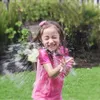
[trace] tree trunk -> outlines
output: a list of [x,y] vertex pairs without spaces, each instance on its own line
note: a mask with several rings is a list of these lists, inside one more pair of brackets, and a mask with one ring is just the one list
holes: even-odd
[[65,1],[63,0],[58,0],[59,3],[63,3]]
[[99,4],[99,0],[97,0],[97,4]]
[[5,3],[7,11],[9,8],[9,4],[10,0],[2,0],[3,3]]

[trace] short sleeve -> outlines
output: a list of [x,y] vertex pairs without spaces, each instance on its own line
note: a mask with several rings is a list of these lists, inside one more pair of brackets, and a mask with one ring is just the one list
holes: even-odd
[[51,63],[49,58],[48,54],[45,49],[40,49],[39,52],[39,59],[41,66],[42,64]]

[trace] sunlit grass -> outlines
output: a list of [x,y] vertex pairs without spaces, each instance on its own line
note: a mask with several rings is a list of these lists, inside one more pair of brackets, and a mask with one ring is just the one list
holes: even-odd
[[0,79],[0,100],[31,100],[32,85],[34,81],[35,77],[35,72],[25,72],[23,73],[17,74],[5,76],[1,76]]
[[100,92],[100,67],[95,67],[91,69],[88,69],[84,68],[86,69],[80,68],[82,69],[78,69],[74,70],[76,71],[76,76],[72,76],[70,75],[68,76],[70,77],[66,78],[63,90],[63,94],[64,100],[99,100],[100,98],[100,94],[99,96]]
[[[82,68],[80,69],[75,69],[76,75],[74,76],[70,74],[69,76],[65,78],[65,81],[63,89],[63,99],[66,100],[99,100],[100,98],[100,67],[94,67],[91,69]],[[35,72],[23,72],[23,73],[11,75],[5,76],[0,76],[0,100],[33,100],[31,99],[32,87],[33,83],[35,79]]]

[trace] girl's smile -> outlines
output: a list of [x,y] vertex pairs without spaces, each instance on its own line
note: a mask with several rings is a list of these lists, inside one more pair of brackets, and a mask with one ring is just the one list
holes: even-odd
[[42,45],[43,43],[44,47],[51,51],[55,51],[59,46],[60,42],[60,37],[58,31],[54,28],[56,27],[52,26],[51,27],[44,29],[43,33],[41,37]]

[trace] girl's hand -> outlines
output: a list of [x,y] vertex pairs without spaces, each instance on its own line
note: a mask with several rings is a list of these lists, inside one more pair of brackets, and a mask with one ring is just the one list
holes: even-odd
[[72,57],[66,57],[66,62],[65,73],[66,77],[68,75],[72,68],[75,63],[74,58]]
[[67,58],[63,58],[60,62],[61,67],[60,72],[65,69],[68,71],[70,71],[70,70],[73,66],[75,62],[73,57],[65,57]]
[[60,64],[63,68],[66,64],[66,61],[64,57],[61,61],[60,59]]
[[61,73],[66,65],[66,61],[64,57],[61,61],[60,59],[60,63],[61,69],[60,67],[60,71]]
[[68,64],[71,64],[73,66],[75,62],[74,63],[74,58],[72,57],[65,57],[67,58],[63,58],[60,62],[60,64],[63,68],[64,67]]
[[66,57],[66,63],[68,67],[72,67],[75,63],[74,58],[72,57]]

